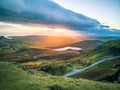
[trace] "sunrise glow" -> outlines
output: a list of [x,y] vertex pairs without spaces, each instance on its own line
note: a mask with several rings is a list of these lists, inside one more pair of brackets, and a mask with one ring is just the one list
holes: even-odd
[[42,35],[47,36],[81,36],[80,32],[79,35],[76,31],[70,30],[67,28],[58,26],[57,28],[57,26],[53,28],[53,27],[42,25],[36,25],[38,26],[34,25],[26,25],[16,24],[12,24],[1,22],[0,21],[1,26],[3,24],[5,24],[9,26],[3,29],[0,29],[1,34],[4,34],[6,36],[18,36],[33,35],[40,35],[44,36]]

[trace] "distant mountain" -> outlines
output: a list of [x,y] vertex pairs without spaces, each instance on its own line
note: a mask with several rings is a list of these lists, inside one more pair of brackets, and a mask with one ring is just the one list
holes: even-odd
[[2,40],[7,39],[3,36],[0,36],[0,40]]
[[40,36],[32,35],[30,36],[16,36],[10,37],[13,39],[17,41],[19,41],[25,43],[29,43],[29,46],[32,48],[54,48],[61,47],[67,45],[69,45],[82,40],[86,39],[87,38],[78,37],[74,37],[60,36]]
[[85,40],[83,41],[77,42],[73,44],[69,45],[75,47],[79,47],[83,49],[84,50],[91,50],[104,43],[106,41],[100,40]]

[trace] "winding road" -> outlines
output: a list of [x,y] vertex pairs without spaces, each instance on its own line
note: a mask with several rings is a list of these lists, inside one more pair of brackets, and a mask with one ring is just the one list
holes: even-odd
[[82,72],[94,66],[106,61],[114,59],[120,58],[120,56],[114,56],[116,57],[111,57],[100,60],[90,65],[80,69],[74,69],[70,72],[64,75],[64,77],[69,77],[81,72]]

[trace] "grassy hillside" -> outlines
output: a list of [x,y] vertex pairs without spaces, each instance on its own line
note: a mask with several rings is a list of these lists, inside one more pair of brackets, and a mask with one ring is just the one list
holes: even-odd
[[[120,70],[120,59],[114,59],[116,60],[112,60],[104,62],[96,66],[94,66],[94,67],[83,72],[75,75],[72,77],[77,78],[83,78],[92,80],[105,81],[113,82],[117,80]],[[93,63],[99,60],[109,57],[120,56],[120,40],[110,40],[99,46],[90,52],[84,57],[81,60],[75,61],[79,63],[79,64],[84,63],[84,65],[88,65]]]
[[77,59],[79,60],[76,62],[80,62],[85,64],[86,65],[92,64],[93,63],[99,60],[109,57],[116,56],[120,56],[120,40],[112,40],[108,41],[101,45],[96,48],[85,55],[86,56],[81,59]]
[[120,57],[119,59],[115,59],[101,63],[95,66],[94,67],[82,72],[77,74],[71,77],[76,78],[83,78],[91,80],[103,81],[106,82],[104,81],[109,82],[107,81],[112,82],[114,82],[118,80],[118,77],[120,73]]
[[[93,63],[97,61],[107,57],[119,55],[120,53],[120,40],[114,40],[108,41],[103,44],[102,45],[103,41],[97,40],[87,40],[80,42],[75,43],[73,44],[69,44],[69,46],[73,46],[82,48],[82,51],[71,51],[73,50],[61,51],[62,52],[51,50],[53,49],[49,47],[49,49],[43,48],[31,48],[27,47],[29,40],[30,38],[30,41],[34,40],[37,42],[38,42],[40,38],[40,43],[43,38],[47,38],[46,37],[28,36],[24,37],[14,37],[14,39],[8,39],[4,37],[0,37],[0,61],[17,62],[21,64],[24,68],[28,69],[32,69],[38,71],[43,71],[50,74],[55,75],[63,75],[71,71],[72,69],[77,68],[81,68]],[[52,38],[51,40],[55,39],[56,38]],[[97,80],[99,79],[95,79],[93,80]],[[63,38],[65,38],[64,36]],[[113,71],[112,73],[114,73]]]
[[[23,37],[20,37],[19,39],[17,39],[18,37],[15,38],[14,36],[14,39],[8,39],[2,36],[0,37],[0,59],[5,61],[7,60],[7,61],[21,61],[21,62],[34,61],[38,60],[42,58],[42,59],[49,59],[49,60],[57,59],[57,60],[66,60],[67,59],[73,58],[76,57],[80,55],[80,52],[77,52],[77,51],[63,51],[63,52],[60,52],[59,51],[58,52],[51,49],[45,49],[45,48],[30,48],[29,45],[31,45],[29,41],[29,37],[26,36],[26,38]],[[30,37],[30,39],[32,39],[33,38],[33,40],[38,38],[34,36],[34,37]],[[36,42],[39,42],[39,40],[37,40]],[[42,36],[41,38],[43,38]],[[31,42],[32,40],[30,40]],[[40,43],[42,43],[41,41]],[[40,38],[40,37],[39,37]],[[27,40],[26,39],[27,39]],[[29,44],[28,44],[29,43]]]
[[[49,47],[49,49],[47,48],[31,48],[28,46],[33,44],[30,42],[38,42],[42,45],[44,44],[46,47],[46,44],[42,42],[46,42],[43,40],[45,40],[49,37],[31,36],[25,36],[11,37],[14,39],[9,39],[2,36],[0,38],[0,60],[3,61],[18,62],[26,68],[34,68],[38,70],[42,70],[46,72],[51,73],[53,75],[62,75],[68,72],[72,69],[75,68],[79,68],[85,65],[80,64],[78,63],[76,63],[77,58],[81,58],[83,56],[90,50],[94,47],[94,48],[104,42],[97,40],[87,40],[80,42],[79,42],[72,44],[71,43],[67,46],[71,46],[78,45],[75,47],[81,47],[82,49],[82,51],[72,51],[74,50],[60,51],[62,52],[51,50],[53,49]],[[63,38],[62,39],[66,38],[67,40],[71,42],[74,39],[78,41],[80,40],[77,38],[76,38],[62,37]],[[61,37],[51,37],[49,38],[54,41],[55,38],[61,38]],[[64,42],[60,40],[60,42],[61,42],[63,43]],[[48,44],[50,42],[49,40]],[[90,44],[89,46],[87,45]],[[52,45],[51,43],[50,45]],[[66,43],[65,44],[66,46]]]
[[107,83],[103,83],[92,81],[81,79],[74,79],[59,77],[55,76],[51,76],[46,74],[42,72],[29,71],[25,71],[21,66],[6,62],[0,62],[0,90],[120,90],[120,85],[116,84]]
[[83,40],[85,41],[77,42],[75,43],[70,45],[70,46],[75,47],[79,47],[83,49],[84,50],[88,50],[86,51],[91,50],[104,43],[104,41],[100,40]]
[[[86,55],[86,53],[90,52],[92,49],[102,44],[103,42],[104,41],[96,40],[87,40],[79,42],[72,44],[68,45],[70,46],[83,48],[82,49],[82,51],[63,51],[58,53],[58,52],[49,52],[49,53],[48,57],[46,53],[46,56],[43,58],[46,59],[55,59],[55,61],[53,60],[51,63],[43,64],[38,67],[40,67],[39,71],[40,70],[44,71],[53,75],[62,75],[70,71],[74,68],[79,68],[83,67],[87,65],[86,62],[80,60],[80,58]],[[21,64],[24,65],[24,66],[29,68],[30,67],[35,67],[37,62],[38,63],[39,63],[38,60],[35,64],[35,62],[29,62]],[[51,55],[49,54],[51,53]]]

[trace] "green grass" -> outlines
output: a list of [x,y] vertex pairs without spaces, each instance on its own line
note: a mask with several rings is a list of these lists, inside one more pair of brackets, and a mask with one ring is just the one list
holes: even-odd
[[40,70],[45,71],[47,73],[54,75],[61,75],[65,74],[69,72],[74,68],[82,68],[83,66],[78,63],[75,62],[77,61],[71,60],[66,60],[68,61],[64,60],[50,60],[40,59],[42,60],[33,61],[22,63],[21,64],[22,66],[29,69]]
[[61,76],[62,77],[58,76],[53,76],[46,74],[42,72],[38,72],[28,71],[22,70],[25,69],[21,67],[21,66],[6,62],[0,62],[0,90],[120,90],[120,85],[116,84],[108,83],[103,83],[92,81],[81,79],[77,79],[65,78]]
[[120,73],[117,73],[120,68],[119,66],[120,64],[120,59],[115,59],[101,63],[96,66],[94,66],[94,67],[87,70],[83,72],[77,74],[71,77],[76,78],[83,78],[93,80],[103,81],[107,81],[114,82],[117,78],[118,76],[116,75]]
[[[98,60],[111,56],[119,55],[120,49],[120,40],[109,41],[100,46],[93,50],[84,54],[82,53],[74,58],[67,60],[63,58],[68,58],[68,53],[58,55],[53,56],[52,58],[55,57],[55,60],[50,58],[52,57],[41,58],[37,58],[36,55],[39,55],[43,49],[38,49],[26,48],[27,44],[22,44],[22,42],[11,40],[2,40],[4,41],[0,42],[1,46],[0,51],[0,56],[1,60],[0,61],[7,61],[5,62],[0,62],[0,90],[120,90],[120,85],[116,84],[108,83],[102,83],[83,79],[79,79],[65,78],[61,76],[53,76],[41,71],[40,72],[41,68],[47,68],[46,72],[55,75],[63,75],[68,72],[72,70],[74,68],[81,68],[88,65],[93,63]],[[117,71],[118,69],[111,66],[109,65],[114,65],[120,61],[116,61],[118,62],[112,62],[104,63],[99,66],[99,65],[89,71],[82,73],[82,76],[85,76],[85,79],[88,75],[91,79],[91,77],[95,78],[91,80],[94,80],[103,79],[104,81],[104,77],[111,75],[115,76],[114,75]],[[19,64],[24,65],[22,66],[28,65],[28,67],[24,68],[18,65],[10,63],[8,63],[9,61],[13,62],[15,61],[19,61]],[[72,51],[70,51],[69,55],[71,58]],[[85,55],[85,56],[86,57],[82,58],[81,57]],[[80,75],[78,75],[78,78],[80,78]],[[33,68],[32,70],[29,68]],[[95,77],[95,75],[97,76],[99,77]],[[58,56],[59,56],[59,60],[58,57]]]
[[89,65],[97,61],[101,60],[105,58],[116,56],[120,56],[120,40],[111,40],[109,41],[108,41],[101,45],[91,51],[87,53],[86,54],[84,57],[80,58],[77,59],[79,60],[75,60],[81,64],[82,63],[84,63],[83,66]]

